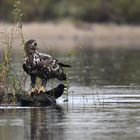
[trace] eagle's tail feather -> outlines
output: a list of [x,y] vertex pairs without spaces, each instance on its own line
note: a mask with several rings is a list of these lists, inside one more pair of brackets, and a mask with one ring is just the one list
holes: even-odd
[[70,65],[68,65],[61,63],[58,64],[62,67],[73,67]]

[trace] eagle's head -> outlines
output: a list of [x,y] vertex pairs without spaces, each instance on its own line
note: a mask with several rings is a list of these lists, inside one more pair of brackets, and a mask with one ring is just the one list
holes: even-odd
[[28,40],[25,44],[24,49],[27,55],[29,54],[33,54],[37,49],[37,44],[35,40],[33,39]]

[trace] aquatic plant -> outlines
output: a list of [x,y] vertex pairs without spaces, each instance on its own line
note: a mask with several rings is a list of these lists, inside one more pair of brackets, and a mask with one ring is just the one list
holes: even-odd
[[[64,84],[66,88],[65,87],[64,93],[64,97],[63,95],[64,98],[64,102],[68,102],[68,98],[70,85],[70,81],[71,77],[70,78],[71,73],[71,69],[66,69],[65,74],[66,72],[67,78],[65,82],[64,80]],[[66,53],[66,58],[68,58],[67,63],[71,64],[72,52],[71,53],[70,51]]]

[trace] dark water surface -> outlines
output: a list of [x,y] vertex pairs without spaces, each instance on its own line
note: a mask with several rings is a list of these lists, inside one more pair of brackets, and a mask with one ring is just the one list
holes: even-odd
[[59,59],[67,62],[72,64],[72,68],[70,78],[69,103],[64,102],[64,97],[59,98],[57,101],[57,106],[42,108],[25,108],[10,106],[12,107],[1,107],[0,112],[0,140],[79,140],[126,140],[140,140],[140,71],[140,50],[123,49],[107,50],[99,50],[88,48],[85,49],[81,48],[73,52],[72,57],[60,57]]

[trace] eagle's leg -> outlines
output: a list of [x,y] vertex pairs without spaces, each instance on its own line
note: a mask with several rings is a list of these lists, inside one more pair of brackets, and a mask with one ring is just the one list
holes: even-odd
[[47,82],[46,79],[41,79],[42,83],[41,82],[41,87],[39,88],[38,93],[41,93],[46,91],[46,86]]
[[32,87],[31,91],[28,92],[29,96],[31,96],[31,93],[35,92],[36,88],[35,89],[36,80],[36,76],[35,75],[31,75],[31,89]]

